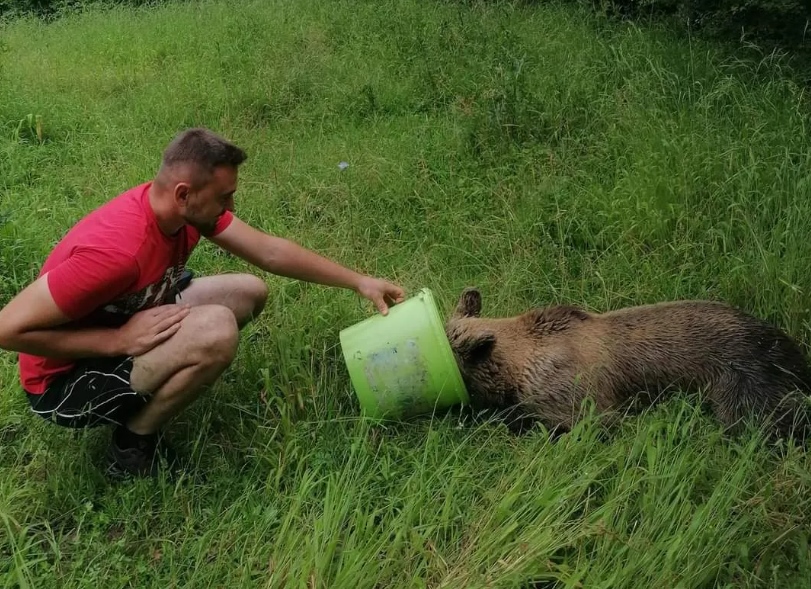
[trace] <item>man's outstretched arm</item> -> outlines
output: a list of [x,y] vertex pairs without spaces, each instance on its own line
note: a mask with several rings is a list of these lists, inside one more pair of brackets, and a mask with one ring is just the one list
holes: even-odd
[[405,294],[402,288],[387,281],[358,273],[309,250],[289,240],[267,234],[250,226],[235,216],[226,229],[210,239],[219,246],[259,268],[277,275],[300,280],[350,289],[373,302],[382,314],[387,314],[389,305],[400,303],[404,300]]

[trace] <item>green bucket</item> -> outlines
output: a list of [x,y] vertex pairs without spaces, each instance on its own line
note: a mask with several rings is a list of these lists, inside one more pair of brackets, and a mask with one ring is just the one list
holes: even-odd
[[390,308],[387,316],[377,314],[341,331],[340,342],[351,381],[360,404],[363,415],[374,418],[401,418],[424,414],[470,401],[449,343],[431,291],[424,287],[418,294]]

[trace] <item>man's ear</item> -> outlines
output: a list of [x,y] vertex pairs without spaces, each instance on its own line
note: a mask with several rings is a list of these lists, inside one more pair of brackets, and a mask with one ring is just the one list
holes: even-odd
[[174,187],[174,199],[177,204],[182,206],[186,206],[192,193],[191,186],[188,182],[177,182]]
[[459,299],[453,315],[459,317],[479,317],[482,307],[481,293],[475,288],[469,287],[464,289]]
[[465,362],[475,362],[480,361],[487,357],[491,352],[496,340],[495,334],[489,331],[485,331],[477,334],[459,338],[453,344],[454,349]]

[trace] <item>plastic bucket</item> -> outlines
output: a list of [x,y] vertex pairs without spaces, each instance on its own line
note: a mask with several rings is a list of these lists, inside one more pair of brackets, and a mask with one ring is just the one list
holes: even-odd
[[443,323],[430,290],[424,287],[419,293],[403,302],[391,307],[387,316],[377,314],[341,331],[340,343],[352,384],[361,406],[362,414],[368,417],[393,419],[413,416],[469,402],[469,398],[445,332]]

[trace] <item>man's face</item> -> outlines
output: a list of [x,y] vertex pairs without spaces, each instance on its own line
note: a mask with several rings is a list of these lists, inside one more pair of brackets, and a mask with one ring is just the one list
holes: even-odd
[[186,223],[197,229],[202,234],[209,234],[213,231],[219,219],[225,212],[234,210],[234,194],[237,188],[237,168],[229,166],[222,166],[216,168],[209,181],[197,190],[190,189],[186,197],[181,203],[181,214]]

